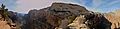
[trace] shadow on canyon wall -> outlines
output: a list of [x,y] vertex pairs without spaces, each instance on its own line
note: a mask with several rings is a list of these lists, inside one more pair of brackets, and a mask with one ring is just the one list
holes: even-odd
[[87,26],[91,29],[111,29],[111,27],[112,23],[107,20],[109,19],[106,19],[103,15],[99,14],[96,14],[92,13],[94,14],[85,15],[85,17],[87,20]]

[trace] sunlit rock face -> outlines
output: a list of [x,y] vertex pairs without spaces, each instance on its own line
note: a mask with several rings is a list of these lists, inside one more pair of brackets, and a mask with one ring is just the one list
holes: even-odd
[[[3,17],[0,13],[0,29],[18,29],[15,27],[9,25],[16,25],[14,23],[6,21],[7,18],[3,18]],[[11,24],[8,24],[9,23]]]
[[114,29],[120,29],[120,10],[118,10],[114,12],[107,13],[104,15],[112,24],[111,28]]
[[11,28],[7,23],[7,21],[4,21],[4,17],[3,19],[1,13],[0,16],[0,28],[3,29],[11,29]]
[[84,24],[86,20],[85,21],[84,15],[79,15],[81,16],[75,17],[77,18],[73,21],[74,22],[68,25],[70,29],[88,29],[87,25],[85,24]]
[[11,29],[11,28],[7,23],[7,21],[0,21],[0,28],[3,29]]

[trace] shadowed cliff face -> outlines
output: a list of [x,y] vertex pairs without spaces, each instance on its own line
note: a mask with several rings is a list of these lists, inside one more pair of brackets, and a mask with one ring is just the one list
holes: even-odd
[[108,21],[103,15],[94,13],[90,15],[86,15],[85,17],[87,20],[87,26],[91,29],[111,29],[111,22]]

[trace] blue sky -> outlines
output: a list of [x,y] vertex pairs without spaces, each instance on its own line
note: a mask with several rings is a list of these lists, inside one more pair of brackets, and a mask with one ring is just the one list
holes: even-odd
[[120,9],[120,0],[0,0],[0,4],[3,3],[5,4],[10,11],[13,11],[22,13],[26,13],[30,10],[36,8],[34,9],[39,9],[50,6],[53,2],[65,2],[74,3],[82,5],[88,9],[88,10],[98,12],[104,13],[114,11],[118,9]]
[[18,0],[0,0],[0,6],[2,2],[3,4],[4,2],[4,6],[5,4],[7,8],[11,10],[15,10],[16,4],[15,2]]

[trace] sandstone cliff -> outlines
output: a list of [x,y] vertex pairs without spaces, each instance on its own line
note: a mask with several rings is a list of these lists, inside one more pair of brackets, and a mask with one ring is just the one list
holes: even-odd
[[114,29],[120,29],[120,10],[118,10],[113,12],[107,13],[104,15],[112,24],[111,28]]

